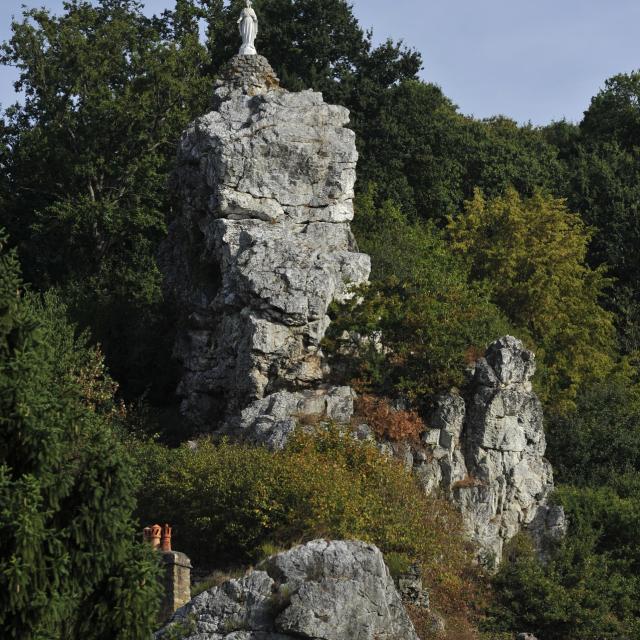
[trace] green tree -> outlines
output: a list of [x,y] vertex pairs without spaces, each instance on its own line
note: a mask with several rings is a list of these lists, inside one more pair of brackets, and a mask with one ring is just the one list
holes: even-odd
[[581,486],[596,487],[615,482],[620,478],[640,473],[640,388],[634,368],[623,362],[612,374],[602,381],[584,385],[580,390],[576,399],[576,409],[561,416],[550,414],[548,421],[548,454],[553,465],[555,474],[560,482]]
[[[367,386],[385,394],[408,393],[414,397],[463,384],[465,366],[483,352],[484,348],[495,339],[509,331],[509,325],[496,307],[489,301],[489,289],[482,283],[469,284],[468,271],[462,261],[450,252],[442,235],[433,225],[409,222],[397,206],[388,201],[379,209],[375,204],[375,189],[370,189],[357,201],[357,215],[354,229],[361,249],[372,256],[372,282],[350,301],[334,310],[329,345],[334,352],[344,352],[342,338],[344,331],[353,332],[367,338],[350,364],[349,375]],[[384,349],[376,342],[381,333]]]
[[606,80],[604,89],[593,98],[581,124],[580,128],[585,138],[591,141],[617,141],[627,150],[637,149],[640,145],[640,70],[629,74],[620,74]]
[[378,205],[388,198],[397,202],[410,217],[435,220],[441,227],[449,214],[461,209],[464,201],[472,197],[475,188],[480,188],[489,196],[500,195],[512,184],[522,195],[531,196],[538,186],[560,194],[564,184],[564,169],[556,150],[545,138],[543,132],[530,126],[520,127],[514,122],[503,117],[480,121],[462,116],[438,86],[417,81],[406,80],[381,95],[379,108],[363,110],[363,124],[358,129],[362,158],[359,167],[361,183],[373,182],[379,185]]
[[478,191],[472,200],[466,203],[464,213],[450,220],[448,229],[454,250],[468,261],[472,279],[485,283],[492,289],[492,299],[522,334],[532,340],[543,365],[539,381],[543,399],[559,408],[570,407],[582,382],[601,379],[612,369],[615,350],[615,338],[611,315],[599,305],[607,280],[602,269],[593,270],[585,263],[591,233],[579,216],[568,211],[565,201],[537,192],[530,198],[521,198],[513,188],[503,196],[487,199]]
[[638,222],[640,215],[640,72],[615,76],[606,81],[604,89],[595,96],[579,128],[560,122],[547,129],[547,138],[558,147],[568,175],[567,194],[570,207],[580,213],[585,221],[596,229],[589,253],[589,261],[594,268],[607,263],[615,283],[607,292],[607,305],[615,314],[622,347],[628,354],[640,349],[640,261],[637,248],[640,244],[640,229]]
[[161,307],[161,278],[154,258],[170,217],[171,205],[168,178],[181,131],[192,118],[206,111],[212,81],[203,73],[208,63],[206,49],[199,41],[198,18],[203,14],[195,4],[183,0],[160,17],[146,18],[136,0],[69,0],[59,17],[40,9],[26,10],[22,21],[12,23],[13,37],[1,47],[0,63],[16,66],[20,72],[17,88],[24,92],[24,103],[6,110],[3,133],[9,194],[3,213],[4,222],[18,246],[27,279],[42,291],[53,285],[61,289],[74,317],[103,343],[112,370],[130,394],[141,394],[149,383],[149,371],[167,372],[166,362],[162,362],[165,312]]
[[[309,88],[322,92],[329,101],[355,107],[362,91],[370,98],[373,91],[383,91],[402,79],[414,77],[421,67],[420,54],[388,41],[377,47],[372,45],[372,34],[364,32],[353,13],[353,7],[345,0],[255,0],[254,5],[259,15],[260,27],[257,43],[258,52],[269,60],[287,89],[296,91]],[[244,4],[243,0],[232,0],[223,11],[221,19],[209,33],[210,45],[214,68],[218,69],[238,52],[240,42],[238,34],[237,19]]]
[[6,240],[2,235],[0,255],[0,624],[4,637],[12,640],[117,638],[121,640],[147,639],[152,629],[159,596],[156,579],[157,565],[148,550],[135,541],[131,514],[134,507],[135,475],[131,462],[114,435],[113,422],[115,407],[109,392],[112,383],[101,374],[89,374],[100,369],[100,356],[74,335],[74,329],[66,321],[63,309],[51,295],[42,300],[22,289],[16,256],[3,250]]

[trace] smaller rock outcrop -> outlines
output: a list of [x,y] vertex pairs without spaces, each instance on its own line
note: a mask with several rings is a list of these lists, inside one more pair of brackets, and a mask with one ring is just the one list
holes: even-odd
[[185,630],[185,640],[291,640],[295,639],[332,640],[418,640],[380,551],[374,546],[355,541],[335,541],[317,540],[271,557],[256,570],[237,580],[231,580],[198,596],[177,612],[169,626],[157,634],[157,640],[168,637],[172,625]]
[[493,565],[501,560],[503,545],[523,529],[529,529],[540,550],[547,539],[562,536],[566,525],[562,508],[547,505],[547,500],[554,487],[551,464],[544,458],[546,448],[542,406],[532,388],[531,380],[535,372],[535,357],[518,339],[508,336],[493,343],[482,358],[476,363],[468,390],[464,395],[450,394],[437,398],[429,423],[430,429],[422,436],[427,455],[416,456],[414,468],[428,493],[439,487],[448,492],[461,511],[470,537],[478,544],[486,564]]

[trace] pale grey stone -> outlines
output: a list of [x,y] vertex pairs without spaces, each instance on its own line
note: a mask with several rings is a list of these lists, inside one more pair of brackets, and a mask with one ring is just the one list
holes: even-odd
[[[317,540],[272,557],[242,579],[229,581],[198,596],[175,614],[172,624],[190,620],[194,629],[184,640],[285,640],[289,638],[305,638],[312,640],[418,640],[380,551],[375,547],[362,542]],[[170,626],[155,635],[160,640]]]
[[181,207],[159,256],[167,291],[182,312],[174,352],[184,371],[178,390],[182,413],[200,429],[213,430],[255,402],[280,391],[296,392],[323,384],[328,368],[320,345],[330,323],[327,312],[331,302],[348,298],[353,287],[368,281],[370,258],[358,252],[349,224],[352,217],[357,154],[354,133],[345,126],[350,119],[346,108],[324,104],[321,94],[310,91],[292,93],[282,90],[272,69],[262,56],[233,57],[215,92],[214,110],[190,124],[180,141],[175,181]]
[[425,434],[422,441],[428,452],[427,461],[414,461],[414,470],[428,494],[439,488],[448,493],[461,512],[467,533],[477,545],[481,559],[488,567],[495,567],[500,561],[504,545],[522,529],[529,530],[540,552],[544,555],[544,544],[562,537],[567,527],[562,508],[546,506],[554,486],[551,466],[544,458],[546,447],[541,403],[531,389],[530,381],[535,372],[535,357],[515,338],[507,336],[497,341],[488,348],[486,356],[477,362],[470,387],[464,398],[456,393],[436,398],[428,423],[432,430]]
[[429,446],[433,446],[437,445],[440,441],[441,431],[438,429],[428,429],[422,436],[422,441],[425,445]]
[[385,565],[383,557],[376,547],[358,542],[343,542],[315,541],[273,558],[266,562],[270,575],[290,586],[293,592],[290,605],[277,617],[276,624],[278,630],[298,636],[324,640],[340,640],[344,638],[392,640],[399,638],[413,639],[417,637],[404,609],[399,595]]
[[243,410],[239,416],[227,422],[222,432],[247,442],[262,445],[272,449],[282,449],[297,426],[314,425],[321,423],[347,424],[353,415],[355,394],[349,387],[321,387],[316,389],[299,392],[281,391],[256,401]]

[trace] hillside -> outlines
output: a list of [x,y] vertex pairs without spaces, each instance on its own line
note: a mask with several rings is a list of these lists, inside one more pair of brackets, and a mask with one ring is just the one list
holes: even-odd
[[[530,631],[540,640],[631,639],[640,633],[639,548],[635,535],[640,517],[640,261],[640,72],[612,77],[587,108],[582,122],[523,127],[505,118],[478,120],[461,115],[438,87],[418,80],[421,55],[389,40],[376,48],[344,0],[304,0],[296,13],[280,2],[256,2],[259,55],[239,55],[238,15],[247,16],[246,40],[255,37],[244,3],[178,1],[175,10],[147,19],[130,0],[71,1],[60,16],[30,9],[0,53],[2,64],[19,64],[25,100],[1,113],[0,136],[0,625],[6,638],[148,638],[159,626],[158,556],[140,541],[143,526],[171,521],[176,548],[190,555],[199,596],[174,631],[187,638],[379,637],[432,638],[506,640]],[[339,626],[356,616],[360,627]],[[293,40],[309,42],[302,53]]]

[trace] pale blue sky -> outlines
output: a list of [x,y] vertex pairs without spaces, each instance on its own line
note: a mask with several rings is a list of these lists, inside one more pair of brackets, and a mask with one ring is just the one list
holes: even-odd
[[[480,117],[503,114],[522,122],[531,121],[535,124],[544,124],[564,117],[578,122],[592,97],[612,74],[640,69],[640,0],[353,0],[354,10],[364,28],[373,28],[376,40],[387,38],[402,39],[423,54],[425,66],[423,77],[440,85],[446,94],[458,104],[462,112]],[[0,0],[0,40],[8,36],[11,16],[19,13],[22,4],[60,9],[63,0]],[[12,88],[12,70],[0,69],[0,104],[5,106],[14,99]],[[171,0],[147,0],[145,4],[151,13],[172,5]]]

